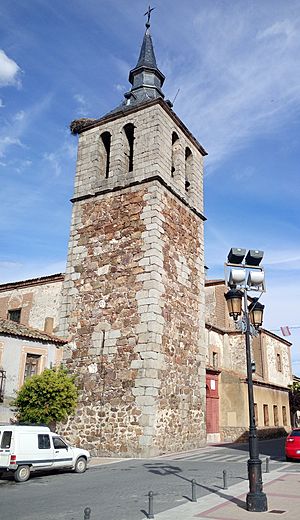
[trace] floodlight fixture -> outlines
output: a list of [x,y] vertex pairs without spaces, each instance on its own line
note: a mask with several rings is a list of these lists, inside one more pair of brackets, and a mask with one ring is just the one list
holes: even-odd
[[264,291],[264,278],[265,280],[264,272],[263,270],[259,271],[252,271],[250,270],[249,272],[247,281],[247,285],[250,289],[253,288],[257,290],[261,290]]
[[246,253],[246,249],[238,248],[231,248],[228,254],[227,261],[228,263],[233,264],[242,264]]
[[247,254],[245,259],[245,263],[250,266],[259,266],[264,254],[264,252],[259,250],[249,250]]
[[245,269],[237,269],[233,268],[230,271],[229,279],[228,281],[228,285],[231,287],[235,287],[233,286],[239,285],[244,282],[245,282],[246,277],[246,273]]

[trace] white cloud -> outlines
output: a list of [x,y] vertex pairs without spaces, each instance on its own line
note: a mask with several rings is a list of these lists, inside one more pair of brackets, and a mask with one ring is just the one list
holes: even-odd
[[62,172],[62,168],[60,163],[59,156],[58,157],[57,153],[53,152],[48,153],[46,152],[43,157],[44,159],[50,163],[53,173],[54,171],[55,176],[60,176],[60,175]]
[[22,110],[18,112],[14,115],[13,119],[16,121],[22,121],[24,118],[26,114],[24,110]]
[[18,160],[16,161],[15,170],[17,173],[21,174],[25,171],[32,166],[32,161],[27,159],[23,160]]
[[275,22],[275,23],[263,30],[258,32],[257,35],[257,40],[271,37],[282,36],[289,39],[297,34],[294,23],[287,19],[288,20],[283,20]]
[[21,147],[25,147],[24,146],[20,140],[21,139],[14,137],[6,136],[4,137],[0,137],[0,157],[4,157],[7,148],[12,145],[16,145]]
[[300,354],[300,320],[299,313],[300,287],[292,277],[288,277],[279,279],[270,277],[271,273],[266,272],[267,278],[267,291],[262,297],[262,302],[266,305],[265,309],[264,326],[270,330],[281,336],[280,326],[290,326],[292,335],[285,338],[293,344],[291,352],[292,356],[293,371],[299,374]]
[[18,145],[26,149],[26,146],[21,141],[23,134],[25,134],[29,126],[45,111],[49,108],[52,98],[52,94],[50,93],[45,96],[44,98],[40,99],[26,110],[21,110],[13,115],[11,117],[0,129],[0,157],[5,157],[7,150],[11,145]]
[[0,270],[5,269],[17,268],[21,266],[22,265],[18,262],[10,261],[0,261]]
[[49,163],[55,176],[60,176],[63,170],[66,159],[75,159],[77,152],[77,146],[68,140],[70,138],[69,133],[60,148],[54,151],[48,152],[44,152],[43,159]]
[[81,94],[75,94],[73,97],[73,98],[77,103],[78,104],[77,111],[81,116],[86,116],[88,113],[88,103],[85,97]]
[[0,108],[6,107],[5,106],[2,99],[0,97]]
[[122,84],[115,84],[114,87],[115,90],[119,92],[125,93],[126,90],[128,90],[128,85],[127,87]]
[[15,261],[4,261],[0,262],[0,283],[5,283],[40,277],[40,276],[44,276],[64,272],[66,267],[66,263],[64,259],[64,261],[58,261],[50,263],[33,262],[23,263]]
[[8,57],[4,51],[0,49],[0,86],[16,86],[18,87],[22,84],[19,77],[21,70],[20,68],[14,60]]
[[212,171],[212,165],[244,147],[249,140],[275,132],[288,122],[298,117],[300,98],[300,69],[299,65],[300,45],[300,18],[282,21],[276,20],[276,13],[265,16],[260,12],[261,19],[257,21],[255,10],[250,9],[242,15],[230,5],[226,11],[212,8],[206,16],[196,16],[193,27],[187,32],[189,40],[185,41],[177,60],[170,64],[170,72],[166,71],[168,83],[173,85],[174,93],[180,86],[180,93],[175,104],[175,110],[198,137],[209,153],[207,160],[209,167],[208,171]]

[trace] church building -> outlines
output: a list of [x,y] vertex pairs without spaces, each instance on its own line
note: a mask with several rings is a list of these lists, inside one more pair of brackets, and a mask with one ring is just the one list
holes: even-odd
[[[0,379],[0,421],[9,416],[8,404],[12,396],[4,392],[4,380],[8,389],[17,389],[14,380],[21,386],[28,374],[40,373],[44,367],[63,361],[76,378],[80,393],[76,415],[57,427],[70,442],[89,449],[93,455],[151,457],[162,453],[193,449],[214,442],[242,439],[248,427],[246,381],[246,363],[243,337],[225,315],[224,280],[205,281],[204,265],[203,162],[206,151],[174,112],[171,101],[165,100],[163,90],[164,76],[157,66],[148,18],[145,32],[136,66],[129,73],[130,90],[124,94],[125,101],[100,119],[81,119],[71,122],[71,132],[78,137],[78,152],[66,273],[0,285]],[[288,386],[291,380],[290,343],[264,329],[252,349],[257,368],[254,375],[257,423],[264,436],[289,427]],[[8,362],[12,329],[15,336],[15,347],[22,357],[17,369]],[[20,321],[20,326],[8,326],[6,320]]]
[[165,77],[157,67],[148,20],[137,64],[129,73],[131,88],[125,95],[124,103],[100,119],[73,121],[71,131],[79,136],[77,165],[71,229],[66,274],[62,292],[60,334],[71,339],[71,347],[66,353],[67,366],[77,374],[82,394],[78,415],[68,423],[65,433],[78,436],[83,444],[101,453],[136,454],[151,456],[167,450],[185,450],[205,444],[205,346],[203,214],[203,157],[207,153],[174,112],[171,103],[165,100],[162,88]]

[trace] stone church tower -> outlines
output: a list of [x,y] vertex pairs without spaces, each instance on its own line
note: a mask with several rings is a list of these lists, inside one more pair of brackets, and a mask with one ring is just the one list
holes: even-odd
[[93,454],[115,454],[129,456],[152,456],[163,452],[195,448],[205,443],[205,378],[203,216],[203,157],[207,153],[172,110],[172,104],[164,99],[162,88],[164,76],[157,67],[148,21],[137,65],[129,73],[131,88],[125,95],[125,103],[99,119],[83,119],[72,122],[71,131],[79,136],[77,165],[67,268],[63,292],[60,333],[71,338],[70,348],[66,354],[66,364],[76,373],[81,392],[77,415],[65,425],[64,433],[71,439],[90,449]]

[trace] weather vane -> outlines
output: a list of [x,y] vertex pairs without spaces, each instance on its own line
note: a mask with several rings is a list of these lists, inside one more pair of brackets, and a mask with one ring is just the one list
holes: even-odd
[[145,24],[148,29],[150,26],[150,22],[151,12],[156,8],[151,8],[151,7],[149,4],[147,12],[143,15],[146,16],[147,16],[147,20],[146,24]]

